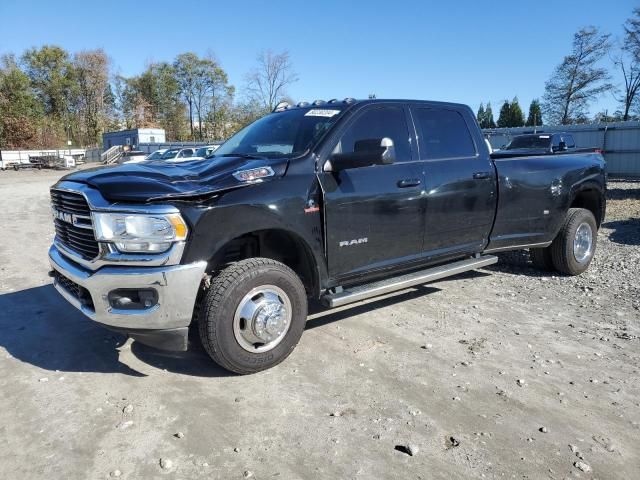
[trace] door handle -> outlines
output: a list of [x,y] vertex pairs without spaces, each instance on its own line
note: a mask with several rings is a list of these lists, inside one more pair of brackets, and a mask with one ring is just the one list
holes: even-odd
[[410,178],[412,179],[407,179],[399,180],[397,183],[398,188],[402,188],[415,187],[420,185],[421,184],[421,180],[416,178]]
[[477,179],[478,180],[482,179],[486,179],[490,178],[491,174],[490,172],[477,172],[473,173],[473,179]]

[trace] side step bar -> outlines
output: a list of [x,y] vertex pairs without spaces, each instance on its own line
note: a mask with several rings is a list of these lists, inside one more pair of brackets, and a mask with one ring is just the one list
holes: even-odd
[[322,296],[322,302],[327,306],[333,308],[385,294],[434,281],[461,273],[497,263],[498,257],[490,255],[485,255],[442,265],[416,272],[350,288],[336,293],[329,293]]

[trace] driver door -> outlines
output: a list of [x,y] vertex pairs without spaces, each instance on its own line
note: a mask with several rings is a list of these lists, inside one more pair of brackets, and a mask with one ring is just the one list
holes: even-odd
[[324,193],[324,206],[329,276],[336,280],[346,280],[417,259],[422,252],[424,227],[421,192],[424,181],[421,170],[414,162],[414,154],[406,109],[400,104],[374,104],[366,107],[347,124],[338,136],[332,154],[363,153],[363,149],[372,148],[371,155],[375,157],[382,138],[392,139],[395,150],[395,160],[392,164],[367,166],[320,173],[319,177]]

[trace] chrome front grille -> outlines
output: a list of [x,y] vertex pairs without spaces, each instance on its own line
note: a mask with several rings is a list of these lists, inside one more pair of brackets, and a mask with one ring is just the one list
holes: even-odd
[[91,212],[88,204],[84,196],[80,193],[53,189],[50,191],[51,197],[51,202],[54,215],[54,224],[58,241],[66,247],[76,252],[85,259],[92,259],[98,256],[99,252],[99,245],[95,237],[91,217]]

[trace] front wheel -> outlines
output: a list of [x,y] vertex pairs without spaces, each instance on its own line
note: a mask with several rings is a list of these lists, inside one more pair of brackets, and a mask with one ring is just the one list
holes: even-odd
[[274,260],[263,258],[251,258],[232,264],[215,277],[204,296],[198,317],[200,337],[204,348],[214,361],[227,370],[242,374],[254,373],[274,366],[286,359],[296,346],[304,330],[307,314],[307,299],[304,287],[298,276],[287,266]]
[[594,216],[589,210],[578,208],[570,208],[567,214],[563,226],[550,247],[551,259],[555,269],[568,275],[578,275],[586,271],[595,253],[597,234],[597,224]]

